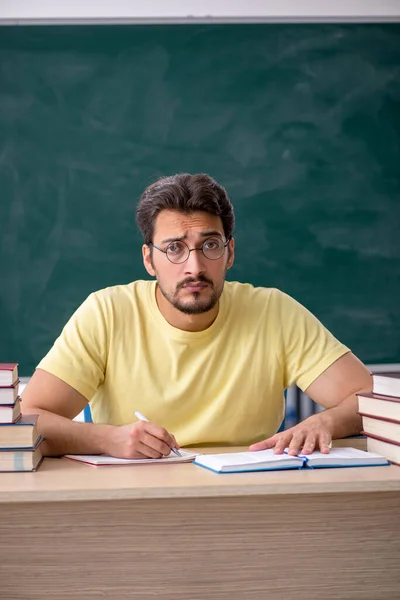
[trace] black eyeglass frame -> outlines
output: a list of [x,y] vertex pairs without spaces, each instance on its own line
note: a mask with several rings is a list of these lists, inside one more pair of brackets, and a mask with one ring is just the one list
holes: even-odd
[[[218,260],[224,255],[225,249],[228,245],[232,238],[231,237],[223,244],[222,251],[219,257],[211,258],[205,254],[203,248],[207,241],[215,238],[210,237],[205,240],[200,248],[190,248],[184,241],[180,240],[176,240],[176,242],[170,242],[165,250],[155,245],[151,242],[147,245],[156,249],[165,254],[168,260],[173,264],[182,264],[188,260],[192,251],[201,251],[204,257],[210,260]],[[172,244],[178,242],[184,244],[187,248],[188,252],[187,257],[183,260],[179,262],[175,262],[170,259],[168,255],[168,247]]]

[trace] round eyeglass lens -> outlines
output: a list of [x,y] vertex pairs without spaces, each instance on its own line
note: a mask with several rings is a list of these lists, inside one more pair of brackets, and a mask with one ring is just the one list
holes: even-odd
[[[179,264],[185,262],[188,258],[191,251],[185,242],[177,241],[169,244],[166,250],[167,257],[171,262]],[[221,239],[217,238],[208,238],[198,250],[201,250],[205,257],[211,260],[217,260],[224,254],[225,245]]]
[[202,250],[204,255],[211,260],[215,260],[221,257],[224,251],[224,244],[221,239],[215,238],[217,239],[209,238],[203,243]]

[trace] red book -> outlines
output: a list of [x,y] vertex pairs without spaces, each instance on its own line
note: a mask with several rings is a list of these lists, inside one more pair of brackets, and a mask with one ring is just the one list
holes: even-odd
[[385,418],[394,420],[400,422],[400,397],[382,395],[369,393],[357,393],[358,399],[359,413],[379,418]]
[[5,387],[0,387],[0,407],[3,405],[14,405],[18,397],[19,381],[18,379],[17,381],[13,386]]
[[15,423],[19,419],[21,415],[20,402],[20,398],[17,398],[16,402],[12,405],[0,405],[0,424],[5,423]]
[[0,387],[10,387],[14,385],[18,380],[18,363],[0,363]]
[[362,417],[362,429],[368,434],[377,436],[380,438],[389,440],[392,443],[400,443],[400,422],[393,419],[382,418],[360,413]]
[[390,396],[395,396],[400,397],[400,373],[384,373],[382,374],[373,374],[373,392],[376,394],[380,394]]
[[363,431],[362,434],[367,437],[367,448],[369,452],[374,452],[379,454],[383,456],[391,462],[399,466],[400,466],[400,442],[394,442],[388,439],[368,433]]

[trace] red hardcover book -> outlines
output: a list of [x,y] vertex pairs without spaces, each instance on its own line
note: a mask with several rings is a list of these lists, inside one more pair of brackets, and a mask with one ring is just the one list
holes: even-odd
[[373,392],[376,394],[380,394],[390,396],[395,396],[400,397],[400,373],[383,373],[381,374],[373,374]]
[[11,405],[0,405],[0,424],[10,424],[14,423],[19,419],[21,415],[20,402],[20,398],[17,398],[16,402]]
[[369,393],[359,393],[358,396],[359,413],[366,414],[374,417],[392,419],[396,421],[400,421],[400,397],[382,395]]
[[367,437],[367,447],[368,451],[378,453],[386,458],[395,465],[400,466],[400,443],[382,437],[367,433],[363,431],[362,434]]
[[10,405],[14,404],[18,397],[19,384],[19,380],[16,381],[13,386],[5,387],[0,387],[0,406],[5,405]]
[[387,439],[394,443],[400,443],[400,422],[393,419],[390,419],[372,416],[367,414],[360,413],[362,417],[362,429],[367,432],[367,434],[375,435],[381,438]]
[[0,387],[11,387],[17,382],[18,378],[18,363],[0,363]]

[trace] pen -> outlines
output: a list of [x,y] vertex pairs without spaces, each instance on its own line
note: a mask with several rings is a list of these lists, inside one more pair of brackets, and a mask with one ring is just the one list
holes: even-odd
[[[138,411],[135,411],[134,413],[137,419],[141,421],[149,422],[149,421],[143,414]],[[178,456],[180,457],[182,456],[179,451],[175,448],[171,448],[172,452]]]

